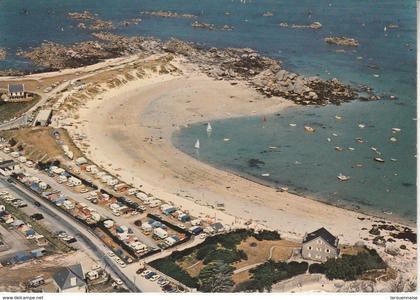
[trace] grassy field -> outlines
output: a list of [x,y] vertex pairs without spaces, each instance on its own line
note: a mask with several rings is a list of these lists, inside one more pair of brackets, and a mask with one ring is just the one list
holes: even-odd
[[16,103],[12,102],[5,102],[0,100],[0,122],[4,122],[3,121],[12,119],[13,117],[17,117],[21,115],[35,105],[41,98],[39,95],[36,95],[33,100],[26,102],[20,102]]
[[[45,127],[37,127],[35,128],[24,128],[16,130],[11,130],[3,132],[0,135],[8,140],[13,138],[17,143],[17,144],[22,146],[26,157],[36,162],[44,156],[44,160],[62,157],[64,153],[58,142],[52,135],[52,129]],[[60,140],[64,142],[73,152],[75,157],[81,156],[80,150],[75,146],[65,130],[63,129],[59,129],[60,136]]]

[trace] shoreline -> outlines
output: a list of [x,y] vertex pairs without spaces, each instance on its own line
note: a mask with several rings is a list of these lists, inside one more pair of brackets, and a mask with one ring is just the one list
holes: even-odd
[[[208,171],[218,173],[228,173],[228,175],[225,174],[223,175],[229,177],[229,179],[233,178],[233,181],[244,181],[247,186],[252,182],[248,178],[240,177],[235,174],[230,173],[223,170],[217,169],[211,166],[195,160],[195,159],[177,149],[172,143],[171,138],[176,129],[174,129],[174,124],[168,128],[155,127],[161,136],[159,137],[165,136],[163,137],[169,138],[170,145],[164,145],[169,147],[169,149],[165,149],[165,151],[170,151],[170,153],[178,157],[178,159],[184,161],[189,163],[187,164],[194,164],[194,166],[200,165],[200,168],[204,167],[205,171],[208,172]],[[310,202],[310,204],[315,206],[322,207],[322,209],[340,211],[340,214],[352,214],[354,219],[358,216],[371,217],[373,218],[384,219],[384,218],[367,215],[363,213],[350,210],[343,208],[338,207],[324,202],[316,201],[318,200],[309,199],[289,193],[281,193],[282,197],[284,195],[288,196],[285,198],[295,198],[305,202]],[[103,150],[105,151],[112,152],[110,148],[108,148],[108,143],[115,144],[117,138],[118,140],[118,135],[126,135],[121,139],[130,139],[130,136],[125,134],[121,131],[117,130],[117,132],[111,132],[111,137],[112,143],[109,139],[108,141],[102,140],[100,142],[96,139],[92,144],[92,133],[95,134],[95,132],[92,132],[92,127],[82,126],[82,132],[88,136],[87,140],[88,144],[101,145],[102,149],[106,143],[107,145],[107,150]],[[88,102],[85,108],[79,110],[81,122],[78,123],[85,123],[91,125],[93,124],[89,124],[89,120],[92,120],[93,115],[89,115],[89,110],[91,110],[93,106],[100,103],[93,104],[93,102]],[[126,149],[134,145],[127,145],[125,146],[120,144],[114,147],[118,148],[119,155],[124,154],[127,156],[131,156],[136,155],[132,149]],[[97,147],[93,150],[94,146],[88,145],[84,152],[90,152],[90,157],[99,157],[104,158],[104,153],[99,153]],[[143,103],[140,108],[136,107],[141,111],[137,117],[143,117],[151,110],[157,112],[150,108],[150,103]],[[127,129],[132,128],[138,131],[140,127],[144,129],[146,127],[153,128],[153,126],[144,126],[144,124],[135,124],[132,119],[128,118],[123,118],[131,123]],[[108,103],[107,99],[113,98],[112,102],[117,102],[121,100],[114,97],[105,94],[103,97],[102,103]],[[131,178],[127,178],[128,176],[124,176],[121,171],[117,173],[120,174],[121,178],[134,179],[134,175],[140,175],[140,178],[144,179],[145,175],[137,174],[140,172],[133,172]],[[265,186],[260,184],[253,180],[253,184],[257,185],[264,189],[269,189],[272,194],[274,192],[278,194],[272,187]],[[115,169],[115,165],[120,167],[116,169],[121,169],[121,164],[112,159],[112,164]],[[128,83],[127,86],[122,87],[117,89],[122,89],[126,91],[131,89],[128,87],[133,83]],[[114,116],[118,116],[119,112],[116,109],[115,105],[112,109]],[[219,113],[218,115],[212,116],[220,119],[224,119],[225,115]],[[160,161],[158,160],[161,165],[168,164],[167,160],[163,159]],[[177,126],[184,126],[187,124],[192,124],[192,122],[182,122]],[[122,102],[117,106],[126,106],[128,99],[125,103],[121,98]],[[96,110],[95,116],[98,116],[98,114],[103,114],[101,110]],[[197,119],[196,117],[195,121],[199,122],[203,122],[205,120],[203,118]],[[274,111],[271,107],[271,112],[277,112],[280,110],[278,106]],[[145,159],[149,157],[143,152],[141,156]],[[197,199],[196,194],[195,197],[185,197],[183,198]],[[212,201],[212,205],[216,208],[216,201]],[[209,119],[207,116],[206,120],[214,120],[215,118],[210,117]],[[113,168],[108,168],[104,167],[115,174],[115,171],[109,170]],[[135,162],[135,158],[131,157],[131,162]],[[291,103],[287,103],[288,105],[284,106],[284,102],[281,108],[286,107]],[[108,124],[115,129],[115,124]],[[263,223],[271,223],[266,220],[263,220]],[[119,91],[121,92],[116,94],[124,94],[124,91]],[[149,117],[149,122],[151,118],[157,117],[154,114],[153,117]],[[155,186],[159,181],[160,180],[155,180]],[[105,161],[103,161],[101,165],[106,165]],[[247,115],[251,112],[249,110],[246,114],[241,115]],[[126,122],[123,127],[127,127]],[[153,188],[154,192],[156,192],[156,188]],[[174,190],[170,192],[174,195]],[[171,82],[172,80],[176,80],[178,79],[173,79],[168,81]],[[138,135],[135,139],[139,140]],[[229,211],[229,208],[226,208],[226,211]],[[304,233],[301,230],[300,235]],[[228,83],[224,83],[222,84],[228,85]],[[93,161],[97,161],[97,159],[93,159]],[[151,172],[149,168],[147,172]],[[152,175],[156,178],[156,174]],[[267,111],[263,111],[265,112],[260,113],[267,113]],[[150,131],[145,133],[150,134]],[[214,79],[208,79],[212,81]],[[160,88],[164,88],[162,85]],[[136,88],[130,88],[136,90]],[[188,121],[187,119],[182,121]],[[117,149],[111,149],[115,151]],[[129,183],[132,180],[128,180]],[[354,238],[350,239],[354,241]],[[103,126],[104,124],[98,125]],[[102,128],[101,130],[106,131]],[[120,119],[119,117],[115,119]],[[166,174],[162,176],[167,176]],[[201,200],[197,202],[202,202]],[[98,106],[95,108],[98,109]],[[96,153],[93,155],[91,154]],[[192,202],[191,200],[188,201]],[[132,141],[129,142],[132,143]],[[123,97],[124,98],[128,97]]]
[[[259,178],[248,173],[226,168],[217,164],[204,161],[198,159],[179,148],[176,143],[172,138],[173,147],[187,155],[193,159],[225,172],[227,172],[244,179],[269,188],[276,189],[280,193],[288,193],[300,197],[316,201],[329,206],[350,211],[368,216],[369,217],[373,217],[399,223],[400,224],[411,227],[416,228],[417,226],[416,222],[404,218],[404,217],[397,215],[388,216],[381,215],[382,211],[378,208],[374,208],[368,209],[367,206],[346,200],[337,198],[336,200],[339,200],[343,202],[342,206],[329,202],[329,200],[321,197],[313,197],[312,194],[317,192],[312,191],[306,194],[291,190],[289,189],[296,187],[292,185],[288,185],[289,190],[285,192],[279,190],[279,189],[282,184],[277,184],[273,182]],[[180,133],[173,131],[173,137]],[[360,208],[353,208],[353,206],[360,206]],[[201,121],[196,123],[199,124],[204,123]],[[230,119],[235,119],[233,118],[226,118],[223,120]],[[193,126],[197,124],[188,124]],[[211,122],[215,120],[207,120]],[[281,113],[282,111],[276,112]]]
[[[251,227],[258,229],[266,228],[278,231],[284,239],[301,240],[305,233],[324,227],[339,237],[341,243],[351,245],[361,241],[368,247],[376,249],[391,267],[411,276],[415,274],[417,245],[399,238],[390,242],[393,233],[384,228],[379,236],[385,240],[381,245],[375,242],[377,237],[368,232],[376,226],[395,225],[400,233],[406,228],[416,233],[416,228],[406,226],[386,218],[373,216],[289,193],[279,193],[273,188],[217,168],[197,160],[176,148],[172,142],[172,135],[178,129],[193,123],[236,117],[281,113],[283,109],[298,105],[281,97],[267,97],[257,91],[245,81],[216,80],[206,74],[182,56],[177,56],[162,66],[162,60],[153,57],[122,60],[121,65],[131,67],[108,73],[112,63],[104,64],[102,73],[91,74],[94,78],[87,80],[87,88],[77,93],[75,106],[68,107],[64,104],[56,115],[58,127],[65,128],[83,155],[121,181],[138,188],[176,206],[195,217],[210,218],[233,227],[251,220]],[[397,258],[385,252],[387,244],[394,247],[407,246]],[[99,89],[99,93],[89,94],[88,89]],[[158,70],[154,69],[153,62],[158,62]],[[159,72],[168,68],[171,72]],[[115,85],[116,80],[122,83]]]

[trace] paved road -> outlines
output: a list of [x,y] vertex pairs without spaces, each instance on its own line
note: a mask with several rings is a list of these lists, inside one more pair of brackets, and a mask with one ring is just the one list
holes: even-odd
[[141,292],[134,282],[125,275],[117,264],[106,255],[108,249],[103,244],[101,240],[95,236],[93,232],[82,225],[53,206],[54,205],[30,192],[17,184],[8,183],[3,176],[0,177],[0,181],[16,194],[24,200],[32,202],[37,201],[43,204],[39,209],[43,213],[55,218],[57,222],[66,227],[68,231],[75,235],[87,248],[87,250],[93,251],[100,260],[108,267],[108,271],[110,270],[120,278],[123,280],[127,287],[132,292]]

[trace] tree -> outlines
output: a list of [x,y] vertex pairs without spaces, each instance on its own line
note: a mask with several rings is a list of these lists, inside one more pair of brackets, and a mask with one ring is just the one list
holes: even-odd
[[231,292],[233,285],[232,277],[234,268],[232,266],[225,264],[221,261],[215,261],[210,263],[201,270],[198,277],[199,289],[200,291],[213,293],[218,292]]

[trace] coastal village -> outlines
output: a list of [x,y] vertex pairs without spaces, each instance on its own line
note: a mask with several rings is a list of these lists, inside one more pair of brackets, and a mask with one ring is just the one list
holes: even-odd
[[[393,95],[377,95],[367,86],[350,87],[335,79],[323,80],[317,77],[307,77],[286,71],[278,61],[265,57],[250,49],[205,49],[194,44],[174,39],[164,42],[147,38],[127,38],[104,31],[116,26],[128,26],[142,19],[127,20],[117,25],[107,22],[88,12],[69,13],[70,18],[78,22],[78,27],[102,32],[93,33],[99,41],[70,46],[47,43],[24,54],[38,64],[54,70],[46,73],[0,78],[0,96],[5,105],[23,105],[0,119],[0,262],[1,290],[11,292],[164,292],[168,293],[209,292],[411,292],[416,290],[417,242],[416,229],[398,222],[313,202],[305,208],[299,206],[286,187],[279,190],[270,189],[267,193],[285,201],[285,207],[275,211],[273,219],[286,215],[290,203],[290,211],[300,228],[286,218],[284,223],[264,222],[256,213],[240,214],[230,210],[228,201],[203,202],[186,193],[189,177],[179,191],[164,190],[154,187],[167,181],[166,175],[156,175],[157,181],[154,185],[138,179],[133,170],[138,167],[128,161],[120,166],[114,152],[106,156],[94,155],[98,149],[108,149],[105,144],[95,143],[109,134],[124,138],[114,132],[102,132],[97,140],[86,127],[101,119],[129,130],[131,119],[117,118],[117,109],[129,104],[118,102],[118,92],[124,95],[161,82],[179,82],[181,87],[195,84],[188,78],[196,76],[206,89],[240,94],[245,91],[257,99],[269,99],[266,107],[261,108],[262,115],[287,105],[317,105],[338,104],[352,100],[373,101]],[[162,146],[171,137],[153,121],[140,124],[149,131],[137,141],[145,146],[137,148],[144,156],[143,164],[147,164],[147,143],[163,151],[157,154],[175,155]],[[193,113],[187,123],[171,118],[170,109],[166,115],[174,130],[197,121],[207,124],[202,130],[211,131],[211,116],[200,112],[194,99],[186,101],[182,97],[183,105],[174,114],[185,111]],[[191,27],[210,30],[233,30],[228,27],[199,22],[194,15],[159,12],[143,12],[142,16],[192,19]],[[325,37],[325,43],[356,48],[359,42],[350,38]],[[258,100],[244,105],[235,115],[245,115],[263,105]],[[317,22],[308,25],[284,24],[280,27],[319,29],[322,25]],[[224,182],[226,190],[239,189],[241,183],[236,179]],[[150,101],[140,108],[156,110],[172,106],[155,106]],[[316,134],[315,129],[309,126],[302,126],[302,134]],[[306,222],[298,221],[300,210],[312,217]],[[172,161],[169,157],[158,161],[162,167]],[[230,102],[240,104],[240,97],[230,96]],[[159,100],[147,91],[141,97]],[[338,174],[339,181],[350,180],[346,175]],[[216,198],[216,192],[206,194],[204,198]],[[243,179],[251,194],[252,184]],[[219,106],[226,114],[232,108]],[[123,49],[115,56],[117,45]],[[205,190],[203,181],[197,189]],[[190,147],[201,148],[198,142]]]

